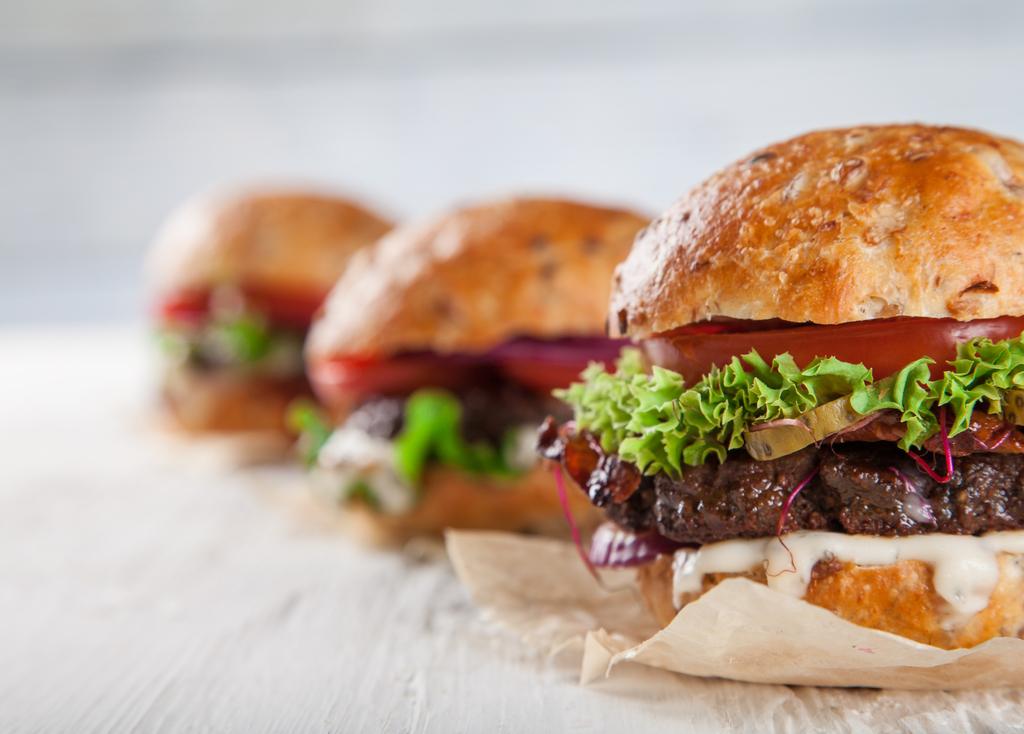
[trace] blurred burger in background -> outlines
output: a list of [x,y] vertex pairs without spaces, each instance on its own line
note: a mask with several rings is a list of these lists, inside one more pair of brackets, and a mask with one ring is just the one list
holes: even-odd
[[306,333],[318,308],[354,253],[382,236],[392,226],[385,218],[347,199],[301,192],[260,191],[202,198],[192,201],[171,216],[156,240],[149,263],[154,305],[163,358],[162,399],[173,424],[188,432],[263,436],[286,446],[286,408],[295,397],[310,394],[301,353]]
[[1020,636],[1024,630],[1024,264],[1024,145],[971,129],[899,125],[814,132],[761,150],[712,176],[645,229],[616,275],[609,314],[613,333],[635,340],[613,372],[594,365],[562,396],[574,409],[574,420],[550,419],[541,434],[541,452],[557,462],[611,522],[597,530],[588,558],[594,566],[635,566],[649,607],[663,624],[722,580],[739,575],[829,610],[849,621],[943,648],[968,647],[997,636]]
[[[622,342],[605,338],[605,315],[611,275],[647,219],[630,211],[556,199],[517,198],[470,206],[425,222],[396,229],[368,250],[358,253],[332,292],[310,335],[306,352],[310,382],[330,415],[325,422],[310,408],[293,414],[317,492],[347,509],[344,515],[365,539],[383,542],[439,532],[448,527],[511,529],[541,527],[560,518],[562,509],[550,474],[541,467],[534,451],[537,424],[550,413],[569,415],[551,396],[552,389],[565,386],[591,361],[607,363],[617,355]],[[589,510],[589,504],[576,497],[576,506]]]

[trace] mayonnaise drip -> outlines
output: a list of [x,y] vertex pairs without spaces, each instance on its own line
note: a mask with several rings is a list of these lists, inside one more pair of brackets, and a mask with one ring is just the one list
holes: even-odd
[[505,457],[507,464],[511,469],[523,472],[528,471],[538,463],[537,446],[537,426],[532,424],[526,424],[511,430],[511,437],[506,448]]
[[803,531],[783,536],[784,546],[779,538],[739,539],[709,544],[696,549],[682,549],[676,552],[673,561],[673,599],[677,608],[682,607],[682,595],[700,592],[704,575],[715,573],[744,573],[760,567],[766,568],[767,584],[770,588],[797,597],[805,596],[815,564],[822,560],[831,559],[863,566],[879,566],[893,564],[902,560],[916,560],[932,565],[934,589],[950,606],[953,613],[959,617],[968,617],[984,610],[999,579],[998,553],[1024,554],[1024,531],[993,532],[982,536],[931,534],[901,537],[882,537],[811,531]]
[[[412,508],[417,498],[417,490],[399,475],[395,461],[394,445],[392,441],[371,436],[361,429],[343,426],[334,431],[318,455],[317,466],[312,473],[312,483],[315,491],[331,501],[343,502],[350,487],[357,481],[364,482],[373,492],[378,501],[382,512],[393,514],[404,512]],[[535,450],[536,428],[530,425],[516,428],[507,451],[506,461],[511,468],[518,471],[527,471],[538,462]]]
[[394,445],[391,441],[371,436],[364,431],[355,428],[343,427],[334,431],[319,453],[317,465],[312,477],[314,490],[332,501],[338,502],[343,501],[348,490],[354,482],[363,481],[370,487],[380,504],[380,509],[387,513],[399,513],[412,508],[416,498],[416,490],[399,476],[394,460]]

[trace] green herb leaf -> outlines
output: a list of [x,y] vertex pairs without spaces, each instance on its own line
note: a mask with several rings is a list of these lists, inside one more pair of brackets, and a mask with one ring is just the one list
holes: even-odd
[[345,490],[344,497],[346,502],[361,502],[375,510],[380,510],[380,502],[377,493],[370,484],[363,480],[356,480],[349,485]]
[[213,323],[209,328],[217,340],[222,344],[233,360],[242,363],[252,363],[263,359],[270,352],[273,342],[273,335],[263,320],[250,314],[244,314],[230,321]]
[[296,373],[302,370],[302,332],[291,328],[271,327],[261,315],[249,313],[236,316],[228,320],[215,320],[196,326],[170,326],[158,331],[159,344],[164,354],[175,362],[183,363],[192,361],[198,364],[231,367],[242,367],[248,370]]
[[302,460],[307,467],[311,467],[316,464],[320,451],[327,442],[333,430],[327,415],[323,411],[310,401],[305,399],[299,399],[292,402],[288,409],[286,420],[289,429],[298,435],[297,447]]
[[509,467],[501,450],[484,442],[468,443],[461,436],[462,407],[453,395],[440,390],[424,389],[414,392],[406,401],[403,427],[395,442],[395,459],[398,472],[409,484],[418,484],[428,463],[433,460],[475,474],[511,475],[515,472]]

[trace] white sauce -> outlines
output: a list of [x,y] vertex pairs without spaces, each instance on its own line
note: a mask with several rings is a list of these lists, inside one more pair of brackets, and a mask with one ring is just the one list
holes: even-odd
[[509,467],[514,470],[524,472],[534,467],[538,463],[537,444],[537,426],[528,424],[513,429],[513,435],[508,446],[506,460]]
[[319,453],[317,470],[313,472],[313,486],[320,493],[335,502],[342,502],[353,483],[363,481],[372,489],[383,512],[395,514],[410,510],[415,501],[417,491],[400,477],[395,466],[393,442],[371,436],[362,430],[342,427],[333,433]]
[[[362,481],[372,489],[379,502],[382,511],[393,515],[407,511],[415,504],[417,490],[408,484],[399,476],[394,459],[394,442],[374,437],[357,428],[343,427],[334,431],[319,453],[317,465],[311,476],[314,490],[331,501],[339,503],[344,502],[346,493],[355,482]],[[510,468],[519,471],[527,471],[537,463],[536,444],[536,426],[524,425],[516,429],[509,446],[507,460]]]
[[935,591],[949,604],[953,614],[960,618],[970,617],[986,607],[999,578],[997,557],[999,553],[1024,554],[1024,531],[993,532],[981,537],[937,534],[887,538],[824,532],[804,531],[783,536],[784,546],[778,538],[740,539],[710,544],[697,549],[682,549],[676,552],[673,561],[673,599],[677,608],[682,607],[682,595],[700,592],[704,575],[715,573],[743,573],[763,566],[766,570],[767,584],[770,588],[799,598],[805,595],[815,564],[822,560],[833,559],[862,566],[883,566],[906,560],[922,561],[933,567]]

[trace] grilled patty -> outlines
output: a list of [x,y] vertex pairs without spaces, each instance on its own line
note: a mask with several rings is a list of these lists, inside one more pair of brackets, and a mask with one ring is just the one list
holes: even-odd
[[724,463],[687,468],[678,479],[665,474],[642,477],[636,468],[603,451],[592,437],[565,426],[560,430],[550,420],[541,432],[540,449],[544,456],[560,461],[597,506],[605,508],[609,518],[631,531],[654,531],[681,543],[703,544],[733,538],[774,536],[787,498],[804,478],[815,475],[788,507],[783,526],[785,533],[800,529],[892,536],[927,533],[978,534],[990,531],[1024,528],[1024,454],[974,453],[956,458],[954,475],[948,483],[940,483],[924,474],[904,452],[886,442],[854,442],[808,449],[771,461],[756,461],[743,452],[732,452]]
[[[563,418],[567,418],[570,410],[554,398],[530,391],[511,382],[496,381],[489,384],[466,387],[455,394],[462,408],[461,434],[469,442],[483,441],[493,445],[500,445],[508,430],[525,425],[537,425],[553,412]],[[346,425],[361,430],[374,437],[391,440],[399,434],[403,426],[406,396],[378,396],[365,399],[347,418]]]

